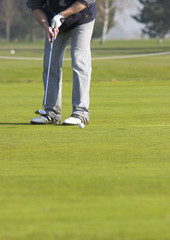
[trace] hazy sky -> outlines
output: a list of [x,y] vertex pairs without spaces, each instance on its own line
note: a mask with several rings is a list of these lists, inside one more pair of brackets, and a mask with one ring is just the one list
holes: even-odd
[[138,0],[124,0],[127,2],[124,4],[120,3],[120,1],[118,0],[116,4],[118,10],[116,11],[114,19],[115,25],[109,32],[107,36],[107,38],[124,39],[140,38],[141,34],[141,29],[142,25],[136,22],[131,16],[132,15],[134,15],[139,12],[139,8],[140,6]]

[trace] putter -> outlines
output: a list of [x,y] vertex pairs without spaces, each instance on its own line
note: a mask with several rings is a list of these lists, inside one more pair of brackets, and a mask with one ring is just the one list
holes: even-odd
[[[47,76],[46,85],[45,89],[44,100],[43,105],[46,106],[47,96],[48,90],[49,80],[50,72],[51,62],[52,54],[53,46],[54,38],[52,35],[51,40],[50,50],[49,57],[48,69]],[[39,110],[39,109],[35,111],[35,114],[45,115],[47,113],[43,110]],[[53,34],[54,33],[54,29],[52,29]]]
[[[47,75],[46,86],[45,90],[44,101],[43,105],[46,106],[47,96],[48,92],[49,78],[50,74],[51,62],[52,54],[54,39],[54,38],[52,35],[51,40],[50,50],[49,57],[48,70]],[[54,29],[52,29],[53,34],[54,33]]]
[[36,109],[35,114],[41,115],[45,115],[47,113],[43,110],[37,110]]

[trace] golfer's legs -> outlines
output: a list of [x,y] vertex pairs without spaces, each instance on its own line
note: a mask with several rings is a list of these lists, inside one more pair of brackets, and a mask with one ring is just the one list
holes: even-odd
[[72,30],[71,37],[71,54],[72,58],[73,78],[73,93],[72,97],[73,113],[75,113],[85,117],[89,120],[89,115],[90,113],[88,109],[89,107],[89,93],[90,89],[91,73],[91,54],[90,45],[94,24],[94,20],[93,22],[87,23],[79,26]]
[[[59,120],[61,119],[61,109],[62,79],[62,67],[65,49],[69,38],[69,34],[59,34],[54,42],[52,54],[51,64],[50,71],[48,88],[47,97],[47,105],[45,106],[45,110],[51,117],[56,119]],[[44,89],[46,88],[46,84],[48,68],[49,58],[50,49],[50,45],[47,39],[47,37],[45,41],[44,60],[44,68],[43,75]]]

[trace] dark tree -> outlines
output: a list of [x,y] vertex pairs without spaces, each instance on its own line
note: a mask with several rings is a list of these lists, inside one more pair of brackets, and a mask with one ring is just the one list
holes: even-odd
[[0,21],[3,23],[1,29],[4,30],[6,36],[6,40],[9,42],[11,38],[11,29],[13,25],[14,27],[14,19],[18,14],[16,5],[14,1],[10,0],[1,0],[0,3]]
[[40,28],[38,24],[33,18],[31,10],[27,8],[25,1],[21,0],[0,0],[0,37],[7,40],[8,41],[16,39],[21,40],[28,39],[33,40],[38,37],[42,38],[44,34],[42,29]]
[[143,7],[138,15],[133,17],[139,22],[145,24],[145,26],[143,30],[143,33],[147,34],[151,37],[164,38],[169,32],[170,34],[170,1],[166,0],[139,0],[139,1],[143,6]]

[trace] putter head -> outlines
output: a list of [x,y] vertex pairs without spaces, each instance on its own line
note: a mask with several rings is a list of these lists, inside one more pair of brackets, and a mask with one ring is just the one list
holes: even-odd
[[36,109],[35,114],[41,115],[45,115],[47,113],[43,110],[37,110]]

